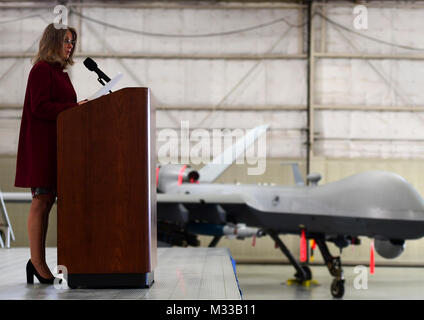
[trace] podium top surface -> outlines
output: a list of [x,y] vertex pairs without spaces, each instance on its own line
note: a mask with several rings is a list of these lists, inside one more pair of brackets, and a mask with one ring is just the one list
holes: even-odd
[[111,93],[106,94],[92,100],[90,100],[86,103],[66,110],[62,112],[58,115],[57,121],[59,122],[68,114],[74,111],[79,110],[81,111],[86,110],[91,106],[103,105],[111,99],[118,98],[120,102],[123,98],[134,103],[139,103],[151,99],[150,94],[150,88],[146,87],[125,87]]

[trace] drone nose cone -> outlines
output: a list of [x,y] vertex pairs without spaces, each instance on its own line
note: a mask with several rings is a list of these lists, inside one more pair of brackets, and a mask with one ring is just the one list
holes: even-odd
[[358,174],[327,185],[328,188],[320,188],[321,191],[333,194],[334,201],[343,203],[346,209],[353,208],[357,210],[379,212],[385,213],[390,212],[395,213],[422,212],[424,216],[424,200],[414,187],[402,177],[394,173],[382,171],[371,171]]

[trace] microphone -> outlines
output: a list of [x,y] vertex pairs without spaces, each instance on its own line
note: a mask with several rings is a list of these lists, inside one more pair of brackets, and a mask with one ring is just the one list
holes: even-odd
[[97,63],[92,59],[89,57],[88,57],[84,60],[83,64],[87,67],[88,70],[96,72],[99,78],[98,79],[98,80],[102,85],[106,85],[100,80],[102,79],[107,82],[109,82],[111,79],[105,74],[97,67]]

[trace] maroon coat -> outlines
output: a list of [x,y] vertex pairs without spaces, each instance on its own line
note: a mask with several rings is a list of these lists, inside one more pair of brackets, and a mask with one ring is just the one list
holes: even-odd
[[18,149],[17,156],[17,164],[15,182],[15,187],[56,187],[57,183],[57,135],[56,120],[59,113],[64,110],[78,105],[75,91],[67,73],[63,72],[63,68],[59,64],[52,65],[44,61],[40,61],[33,66],[29,74],[21,123]]

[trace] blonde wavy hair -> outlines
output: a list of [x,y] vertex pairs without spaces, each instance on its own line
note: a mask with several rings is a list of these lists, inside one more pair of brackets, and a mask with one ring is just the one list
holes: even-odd
[[[59,63],[63,67],[65,68],[69,65],[74,65],[73,56],[76,46],[77,34],[75,29],[71,27],[57,29],[52,22],[45,29],[39,44],[39,48],[38,52],[34,58],[32,59],[32,63],[35,64],[40,61],[45,61],[51,64]],[[68,59],[63,58],[63,48],[65,36],[67,31],[70,31],[75,42],[72,49]]]

